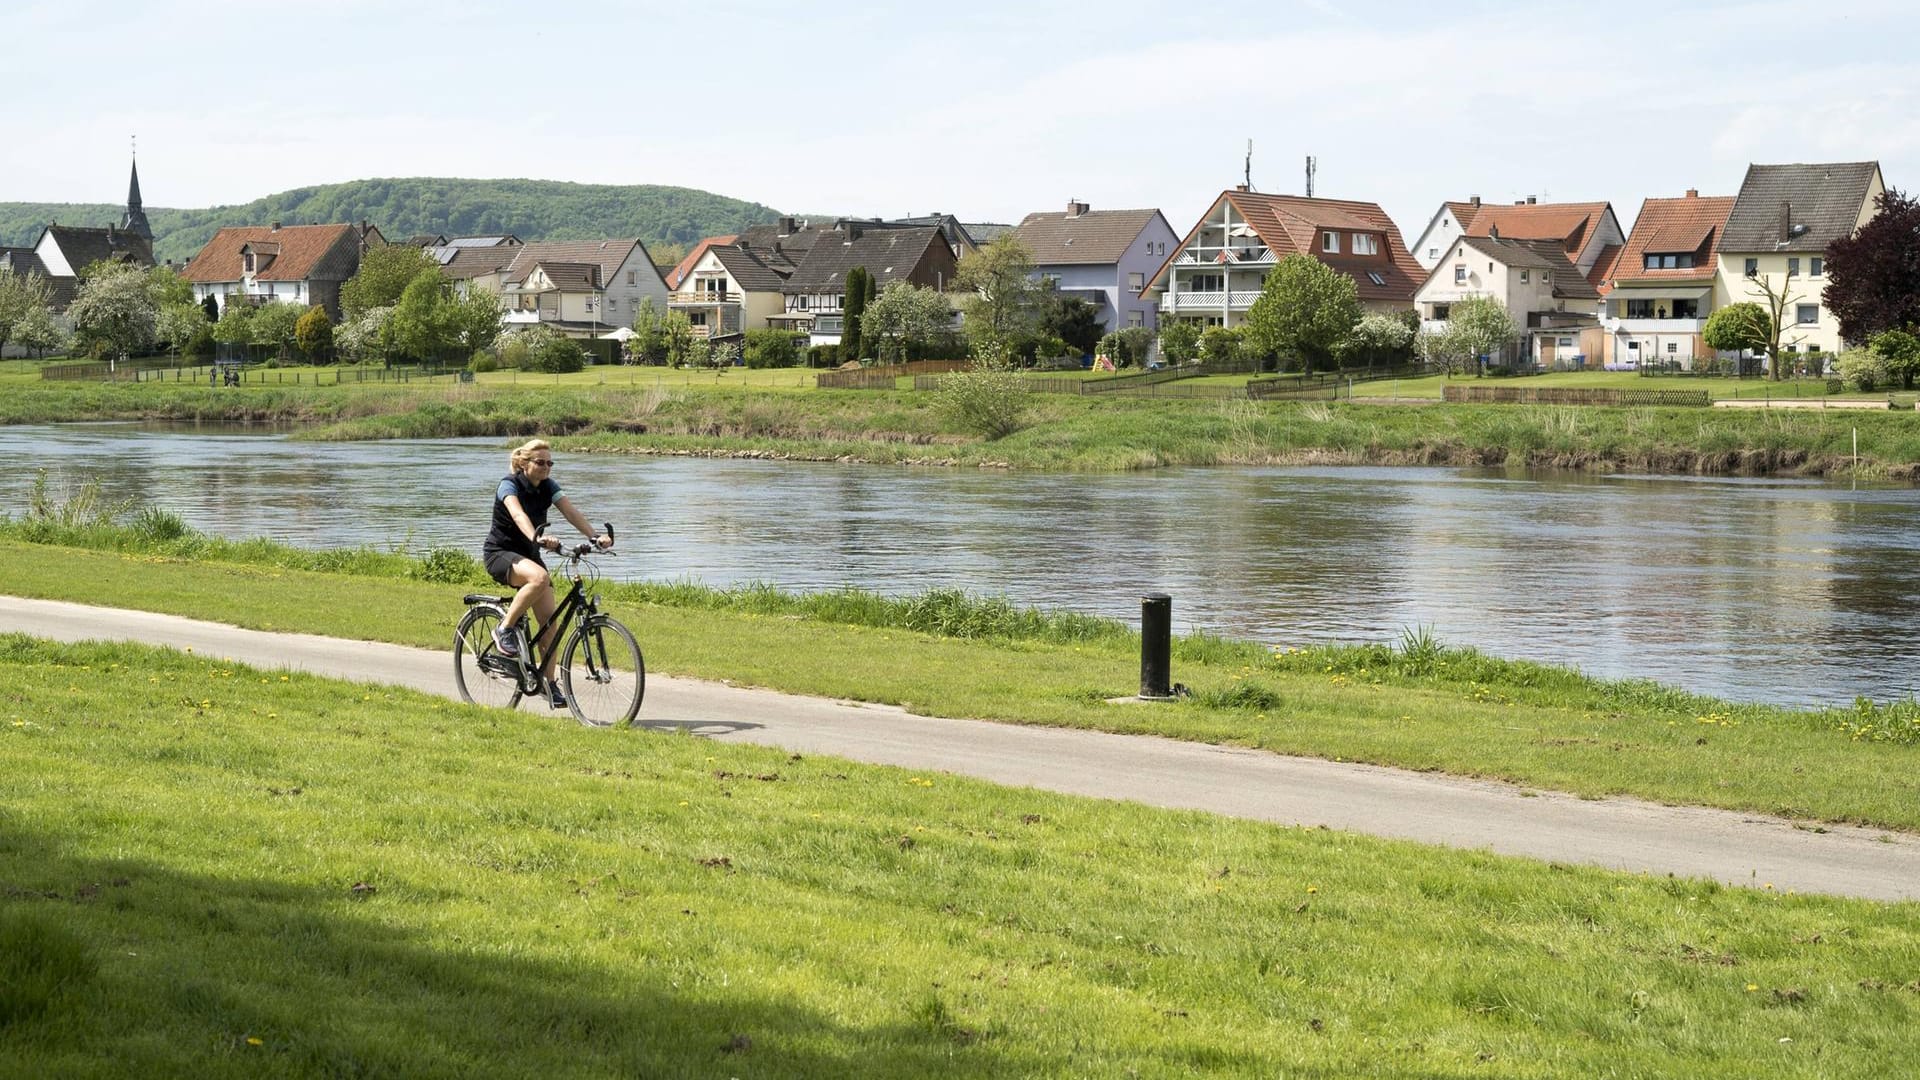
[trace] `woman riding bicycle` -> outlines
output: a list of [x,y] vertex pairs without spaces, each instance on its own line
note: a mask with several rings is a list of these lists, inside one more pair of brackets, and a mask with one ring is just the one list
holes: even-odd
[[552,678],[556,658],[550,624],[556,605],[551,576],[539,554],[541,546],[558,552],[563,544],[552,535],[535,539],[548,522],[549,508],[556,508],[583,535],[601,549],[611,548],[612,537],[596,533],[583,515],[576,510],[550,475],[554,459],[548,442],[536,438],[511,451],[510,474],[500,481],[494,496],[491,527],[483,548],[483,561],[493,580],[517,590],[494,637],[497,649],[509,657],[519,657],[521,645],[512,630],[531,606],[540,629],[539,646],[545,657],[540,673],[548,688],[550,706],[555,709],[567,708],[567,700]]

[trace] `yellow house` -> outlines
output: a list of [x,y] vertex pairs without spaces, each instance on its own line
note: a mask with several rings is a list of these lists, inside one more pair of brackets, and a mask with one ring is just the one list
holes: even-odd
[[1878,212],[1877,200],[1886,188],[1877,162],[1814,164],[1750,165],[1718,248],[1713,308],[1750,301],[1771,309],[1778,301],[1782,317],[1781,351],[1837,353],[1843,346],[1838,323],[1821,296],[1826,284],[1824,254],[1830,242],[1852,235]]

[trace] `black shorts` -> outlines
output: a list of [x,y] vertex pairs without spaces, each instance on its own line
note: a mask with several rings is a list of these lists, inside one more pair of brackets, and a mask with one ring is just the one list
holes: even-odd
[[504,586],[513,587],[511,580],[511,570],[516,563],[523,559],[530,559],[544,568],[544,562],[537,556],[526,556],[506,549],[494,549],[483,553],[483,562],[488,573],[495,581]]

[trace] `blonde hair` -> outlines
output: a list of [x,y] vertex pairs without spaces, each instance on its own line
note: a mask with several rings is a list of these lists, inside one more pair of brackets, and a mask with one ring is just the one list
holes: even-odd
[[510,470],[515,473],[522,473],[526,471],[534,453],[538,451],[550,451],[550,446],[547,441],[540,439],[532,439],[511,451],[510,458]]

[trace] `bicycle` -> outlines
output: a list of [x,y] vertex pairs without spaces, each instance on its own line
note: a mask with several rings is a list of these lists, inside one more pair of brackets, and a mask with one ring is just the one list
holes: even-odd
[[[462,600],[468,609],[454,632],[455,680],[462,699],[470,704],[516,708],[523,697],[543,695],[548,688],[539,671],[554,649],[561,649],[555,680],[567,699],[570,712],[582,725],[597,727],[630,724],[640,708],[645,688],[645,663],[636,639],[626,627],[600,610],[591,586],[599,583],[599,570],[587,557],[601,552],[592,544],[583,543],[561,553],[571,587],[556,608],[549,625],[557,627],[546,657],[537,653],[538,634],[527,634],[524,616],[515,628],[522,646],[518,657],[504,655],[495,644],[493,631],[502,625],[512,598],[482,593],[467,594]],[[604,529],[610,541],[614,530],[609,522]]]

